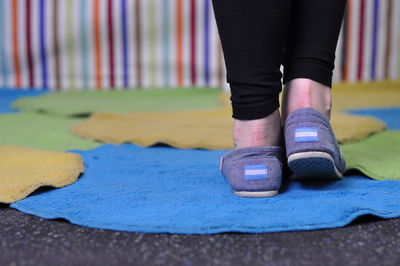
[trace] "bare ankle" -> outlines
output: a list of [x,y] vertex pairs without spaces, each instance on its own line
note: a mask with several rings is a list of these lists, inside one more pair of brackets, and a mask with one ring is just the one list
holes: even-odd
[[280,146],[282,137],[281,126],[281,120],[279,110],[277,110],[269,116],[260,119],[250,120],[234,120],[233,141],[236,148],[248,147],[253,146]]
[[289,114],[295,110],[302,108],[310,107],[315,109],[319,111],[325,115],[330,120],[330,116],[332,104],[331,91],[330,87],[310,79],[301,78],[297,78],[285,83],[283,95],[282,100],[282,121],[284,122]]

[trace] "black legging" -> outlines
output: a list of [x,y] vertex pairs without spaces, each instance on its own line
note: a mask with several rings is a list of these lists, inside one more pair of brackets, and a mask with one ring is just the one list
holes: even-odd
[[282,89],[280,65],[284,65],[283,84],[295,78],[308,78],[328,86],[332,87],[332,75],[334,67],[335,51],[346,4],[346,0],[213,0],[213,6],[224,55],[227,72],[227,81],[230,85],[232,96],[231,98],[234,118],[244,120],[250,120],[264,117],[274,112],[279,106],[279,94]]

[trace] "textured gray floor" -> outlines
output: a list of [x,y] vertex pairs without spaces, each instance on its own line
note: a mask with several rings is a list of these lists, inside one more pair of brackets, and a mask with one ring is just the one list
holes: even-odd
[[344,265],[400,265],[400,219],[382,220],[372,217],[364,217],[346,227],[336,229],[266,234],[233,234],[199,235],[144,234],[92,229],[74,225],[62,220],[44,220],[0,205],[0,265],[122,265],[126,264],[141,265]]

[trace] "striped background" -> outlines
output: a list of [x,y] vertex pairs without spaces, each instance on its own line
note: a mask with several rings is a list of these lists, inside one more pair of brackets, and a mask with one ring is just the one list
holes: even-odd
[[[222,53],[212,8],[211,0],[0,0],[0,88],[28,88],[58,90],[99,90],[160,87],[221,87],[226,91],[225,71]],[[349,0],[337,49],[334,76],[334,81],[368,81],[399,78],[400,50],[400,0]]]

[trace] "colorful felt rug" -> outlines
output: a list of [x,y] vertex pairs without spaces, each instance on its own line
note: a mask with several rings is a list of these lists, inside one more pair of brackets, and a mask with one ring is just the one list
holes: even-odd
[[189,150],[182,150],[165,147],[142,148],[131,144],[117,145],[105,145],[89,151],[80,151],[87,169],[86,173],[75,183],[66,187],[34,195],[11,205],[21,211],[45,218],[64,218],[75,224],[97,228],[120,230],[124,231],[203,234],[235,231],[252,233],[318,229],[344,226],[359,216],[369,214],[385,218],[400,217],[400,181],[377,181],[364,177],[357,176],[345,177],[342,181],[305,183],[287,182],[278,196],[271,198],[244,198],[235,196],[219,170],[218,163],[220,156],[227,151]]
[[45,186],[62,187],[70,184],[76,181],[79,175],[84,172],[84,165],[81,156],[77,154],[49,151],[29,149],[16,146],[0,146],[0,203],[10,203],[21,200],[41,186]]
[[[362,141],[341,145],[344,154],[350,169],[357,169],[371,177],[382,181],[376,181],[366,177],[349,176],[338,182],[324,182],[308,183],[286,182],[281,192],[277,197],[260,199],[241,198],[234,195],[218,169],[219,158],[226,150],[213,151],[201,150],[179,150],[167,147],[142,148],[136,145],[126,144],[118,146],[106,145],[87,151],[74,151],[82,155],[87,169],[86,173],[75,183],[63,188],[36,194],[11,205],[19,210],[46,218],[64,218],[76,224],[97,228],[145,232],[190,233],[201,234],[236,231],[241,232],[270,232],[300,230],[308,230],[344,226],[359,216],[369,214],[390,218],[400,216],[400,180],[400,165],[400,131],[387,131],[370,136]],[[393,130],[398,120],[396,113],[397,107],[376,113],[370,110],[352,110],[351,112],[376,116],[385,121]],[[216,109],[213,117],[208,111],[204,111],[202,119],[214,121],[216,128],[222,124],[214,118],[219,114]],[[158,113],[154,113],[153,121],[157,121]],[[186,111],[186,116],[192,117],[191,111]],[[125,128],[120,128],[120,132],[125,132]],[[158,123],[169,121],[162,119]],[[147,130],[148,134],[152,134],[151,130]],[[222,132],[215,132],[217,136]],[[184,128],[174,127],[179,130]]]
[[56,93],[50,93],[34,99],[21,99],[14,103],[13,107],[26,112],[35,112],[39,111],[47,113],[67,116],[86,115],[99,111],[106,112],[125,113],[135,111],[165,111],[170,110],[205,109],[216,108],[221,105],[218,101],[219,90],[215,89],[185,89],[180,88],[176,89],[161,89],[139,90],[113,91],[72,91]]

